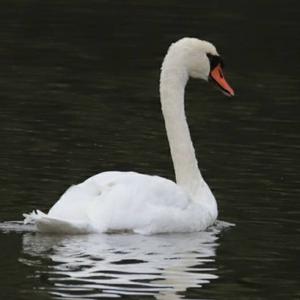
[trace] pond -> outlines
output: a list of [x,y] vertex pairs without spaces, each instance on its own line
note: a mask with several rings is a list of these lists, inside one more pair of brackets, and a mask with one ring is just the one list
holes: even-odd
[[[298,1],[198,1],[123,1],[87,0],[61,1],[5,0],[0,3],[0,54],[1,58],[0,85],[0,136],[1,140],[0,155],[0,234],[1,250],[0,299],[7,299],[144,299],[300,299],[298,260],[299,256],[300,175],[299,76],[299,20],[300,5]],[[38,208],[46,212],[69,186],[80,182],[97,173],[110,170],[133,171],[175,179],[160,108],[158,86],[160,64],[170,43],[184,36],[193,36],[213,42],[224,58],[226,77],[236,92],[236,97],[229,99],[206,83],[193,80],[187,85],[186,110],[200,169],[218,201],[220,221],[206,232],[146,236],[130,234],[96,234],[76,236],[40,234],[32,227],[22,225],[22,213]],[[227,228],[222,221],[234,223],[234,227]]]

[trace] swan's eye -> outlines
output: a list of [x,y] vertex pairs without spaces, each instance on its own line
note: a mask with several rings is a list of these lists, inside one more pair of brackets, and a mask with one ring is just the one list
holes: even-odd
[[214,54],[207,53],[207,56],[210,62],[210,67],[212,71],[216,66],[218,66],[220,64],[222,69],[224,69],[224,63],[221,57],[217,55],[212,55]]

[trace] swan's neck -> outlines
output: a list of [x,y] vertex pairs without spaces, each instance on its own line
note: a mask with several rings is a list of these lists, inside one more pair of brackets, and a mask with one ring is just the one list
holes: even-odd
[[184,104],[184,97],[185,87],[188,80],[188,74],[178,60],[175,65],[167,55],[163,64],[160,81],[160,92],[162,109],[173,162],[177,184],[181,186],[190,194],[192,198],[195,198],[199,191],[205,184],[199,169],[186,118]]

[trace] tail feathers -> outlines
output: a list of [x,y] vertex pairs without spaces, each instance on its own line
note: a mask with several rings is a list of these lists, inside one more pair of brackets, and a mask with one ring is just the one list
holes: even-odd
[[40,219],[45,216],[48,216],[39,210],[35,210],[30,213],[25,213],[23,214],[24,218],[24,224],[34,224]]
[[79,221],[69,221],[51,217],[40,211],[36,210],[28,214],[23,214],[24,218],[24,224],[35,224],[38,230],[42,232],[60,233],[75,234],[91,233],[97,231],[91,225],[85,222]]

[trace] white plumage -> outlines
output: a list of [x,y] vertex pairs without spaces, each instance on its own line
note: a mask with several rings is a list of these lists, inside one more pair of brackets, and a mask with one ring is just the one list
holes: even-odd
[[161,103],[176,176],[177,183],[161,177],[141,174],[133,172],[104,172],[91,177],[85,181],[68,189],[46,215],[40,211],[24,214],[26,223],[35,223],[40,231],[49,232],[74,233],[131,231],[136,233],[147,234],[170,232],[189,232],[203,230],[214,223],[217,217],[217,207],[215,199],[209,188],[203,179],[199,170],[184,111],[184,89],[189,77],[207,79],[210,73],[208,54],[218,55],[214,46],[207,42],[192,38],[184,38],[171,45],[163,63],[160,84]]

